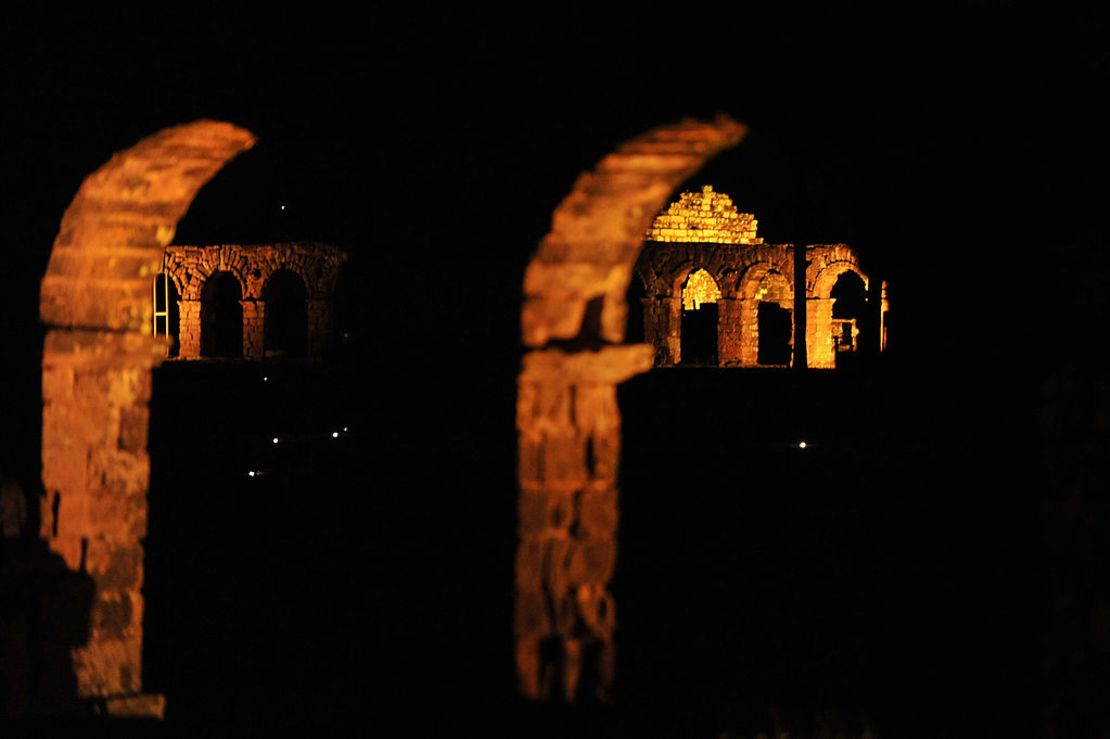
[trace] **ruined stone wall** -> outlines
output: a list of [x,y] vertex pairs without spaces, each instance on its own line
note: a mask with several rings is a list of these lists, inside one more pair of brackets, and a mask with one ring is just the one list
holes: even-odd
[[[516,563],[516,664],[521,692],[528,697],[577,699],[586,696],[604,697],[613,679],[615,605],[607,587],[615,565],[618,498],[616,479],[620,441],[620,425],[615,392],[616,384],[652,366],[652,348],[647,345],[622,346],[627,315],[626,294],[647,227],[674,189],[721,149],[738,144],[747,129],[724,117],[710,123],[690,121],[654,130],[624,144],[581,177],[553,215],[552,227],[525,272],[522,317],[523,342],[527,350],[518,380],[519,540]],[[600,320],[586,322],[587,306],[600,307]]]
[[347,254],[332,246],[315,243],[281,243],[266,245],[226,245],[194,246],[174,245],[166,248],[164,268],[174,282],[180,296],[180,359],[200,358],[201,298],[206,280],[216,272],[229,272],[239,281],[243,320],[243,358],[262,359],[264,355],[264,333],[266,306],[263,292],[268,281],[279,270],[290,270],[300,277],[306,288],[308,303],[309,356],[320,357],[330,340],[332,329],[330,304],[340,270]]
[[[754,245],[680,242],[670,243],[647,242],[634,270],[644,287],[644,337],[654,346],[654,366],[674,366],[681,362],[682,285],[688,274],[698,269],[705,269],[716,280],[722,295],[718,305],[718,364],[723,367],[758,367],[759,328],[758,315],[759,305],[764,302],[774,303],[792,312],[794,333],[798,328],[794,310],[795,277],[792,245]],[[840,322],[833,320],[832,290],[838,278],[849,270],[858,274],[866,287],[870,281],[859,267],[857,256],[847,244],[807,246],[806,299],[806,334],[809,368],[836,368],[836,337]],[[883,285],[879,347],[885,349],[885,319],[890,307]],[[853,323],[853,335],[857,337],[861,329]]]
[[758,327],[758,304],[764,301],[775,302],[792,311],[794,274],[792,245],[742,245],[711,243],[664,243],[648,242],[642,252],[634,270],[645,288],[644,307],[644,337],[655,347],[655,366],[674,366],[681,362],[682,285],[688,275],[698,269],[704,269],[714,278],[721,292],[718,311],[718,361],[720,366],[757,367]]
[[149,460],[146,449],[151,368],[166,354],[165,340],[152,336],[151,282],[161,267],[163,251],[197,192],[230,158],[253,145],[251,133],[225,123],[201,121],[164,130],[117,154],[84,181],[63,217],[41,288],[39,314],[48,327],[43,354],[42,536],[71,569],[89,574],[96,586],[87,643],[73,651],[73,668],[80,697],[105,699],[109,712],[159,714],[162,704],[158,698],[141,696],[143,540],[146,530]]
[[836,368],[836,346],[834,330],[832,290],[840,276],[846,272],[853,271],[861,278],[866,288],[870,284],[867,276],[860,270],[857,257],[851,248],[846,244],[812,245],[805,247],[808,263],[806,273],[806,340],[809,368],[832,369]]

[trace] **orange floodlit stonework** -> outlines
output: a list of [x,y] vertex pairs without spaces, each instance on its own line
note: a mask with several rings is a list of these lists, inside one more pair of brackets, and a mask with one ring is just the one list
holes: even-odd
[[741,142],[747,128],[723,116],[712,122],[688,121],[656,129],[627,142],[578,179],[572,191],[555,210],[551,227],[525,272],[521,330],[526,351],[518,381],[517,415],[519,476],[518,545],[516,560],[516,665],[521,693],[534,699],[605,699],[613,681],[616,609],[609,587],[617,557],[616,536],[619,517],[617,478],[621,435],[615,385],[653,366],[650,345],[622,345],[627,317],[626,295],[647,229],[672,192],[718,152]]
[[[846,244],[805,246],[806,270],[803,285],[797,285],[793,244],[766,244],[755,235],[756,220],[749,215],[742,239],[724,225],[734,221],[709,214],[718,212],[736,215],[731,199],[707,186],[699,193],[685,193],[656,219],[634,269],[642,291],[644,339],[654,347],[654,365],[664,367],[683,364],[684,318],[707,302],[717,303],[716,342],[711,351],[699,354],[696,361],[704,364],[704,356],[716,356],[715,365],[723,367],[791,366],[796,327],[795,294],[805,294],[807,367],[835,369],[838,355],[858,353],[861,333],[866,329],[877,334],[871,346],[885,348],[888,305],[885,282],[880,295],[874,293],[854,251]],[[854,316],[834,309],[838,299],[832,293],[845,272],[857,276],[863,292]],[[700,221],[687,214],[688,227],[679,229],[676,224],[677,214],[707,213]],[[849,304],[842,298],[841,309]]]
[[72,652],[78,696],[101,700],[110,714],[161,716],[163,698],[142,693],[143,539],[146,534],[149,473],[147,442],[151,371],[166,355],[166,339],[153,335],[152,279],[161,270],[165,249],[198,190],[234,156],[254,145],[251,133],[223,122],[200,121],[162,130],[115,156],[85,180],[64,214],[41,287],[40,315],[47,328],[43,357],[42,536],[73,571],[86,574],[96,583],[88,642]]
[[739,213],[729,195],[713,191],[712,185],[705,185],[700,192],[685,192],[662,213],[655,218],[645,237],[649,241],[664,243],[676,243],[701,242],[735,244],[760,244],[763,240],[757,236],[758,222],[751,213]]
[[716,282],[704,269],[700,269],[690,274],[682,294],[684,310],[698,310],[703,303],[715,303],[722,297]]
[[[202,318],[205,312],[206,287],[213,276],[225,275],[238,290],[239,311],[230,319],[241,321],[241,344],[238,355],[245,359],[261,359],[274,353],[266,342],[266,323],[274,316],[266,310],[270,302],[269,288],[277,275],[293,282],[298,295],[294,296],[305,316],[304,355],[319,358],[332,337],[332,297],[340,270],[346,259],[346,253],[333,246],[315,243],[281,243],[259,245],[170,246],[166,248],[162,272],[172,280],[172,290],[161,301],[156,288],[154,332],[178,337],[176,359],[192,359],[204,357],[202,336],[206,323]],[[159,322],[158,307],[174,301],[178,307],[179,323],[173,326],[167,309],[165,323]]]

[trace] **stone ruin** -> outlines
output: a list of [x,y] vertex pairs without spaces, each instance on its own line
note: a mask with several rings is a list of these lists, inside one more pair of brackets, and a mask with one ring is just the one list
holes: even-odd
[[[661,367],[694,364],[728,367],[792,366],[796,321],[795,295],[804,292],[806,301],[805,328],[808,368],[835,369],[838,358],[860,352],[862,331],[873,326],[864,311],[872,281],[861,270],[855,253],[847,244],[805,245],[806,272],[804,286],[796,283],[794,246],[790,244],[765,244],[756,234],[757,222],[752,214],[738,213],[730,197],[707,185],[699,192],[685,192],[653,221],[634,271],[641,292],[643,339],[654,347],[654,366]],[[889,304],[885,282],[877,299],[880,304],[877,331],[871,345],[884,348]],[[837,306],[837,286],[847,272],[854,276],[858,295],[845,297]],[[692,332],[701,333],[701,341],[688,341]],[[697,353],[683,351],[700,342]]]
[[162,271],[155,280],[153,330],[156,335],[170,337],[169,358],[233,357],[254,360],[284,356],[321,357],[332,338],[332,295],[347,254],[333,246],[314,243],[281,243],[260,245],[167,246]]

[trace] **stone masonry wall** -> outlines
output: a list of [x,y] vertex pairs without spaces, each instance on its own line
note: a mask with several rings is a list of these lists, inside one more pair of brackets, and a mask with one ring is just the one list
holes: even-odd
[[239,281],[243,320],[243,358],[262,359],[264,355],[264,333],[266,302],[263,296],[266,283],[278,270],[288,270],[298,275],[305,285],[308,303],[308,344],[310,356],[319,358],[330,341],[332,330],[331,301],[339,273],[347,257],[344,252],[330,245],[306,242],[259,245],[170,246],[166,248],[164,268],[174,282],[180,296],[180,359],[200,358],[201,298],[206,281],[214,272],[229,272]]
[[[616,473],[619,458],[620,430],[615,391],[617,383],[651,367],[653,350],[649,345],[622,346],[627,313],[626,294],[647,227],[675,188],[720,150],[740,143],[747,129],[725,117],[712,122],[689,121],[653,130],[624,144],[581,177],[553,214],[552,226],[525,272],[522,329],[526,352],[518,380],[519,536],[516,564],[516,665],[521,693],[535,699],[605,698],[612,684],[614,665],[615,604],[608,587],[615,563],[619,510]],[[600,322],[585,321],[588,304],[601,305]]]
[[73,669],[79,696],[103,700],[109,712],[160,715],[163,703],[159,697],[142,695],[142,539],[145,534],[149,464],[146,448],[151,369],[165,354],[165,341],[152,336],[151,285],[176,226],[200,188],[232,157],[253,145],[251,133],[222,122],[200,121],[163,130],[118,153],[86,179],[64,214],[41,288],[39,314],[48,327],[43,356],[42,536],[72,569],[86,572],[96,584],[87,644],[73,650]]

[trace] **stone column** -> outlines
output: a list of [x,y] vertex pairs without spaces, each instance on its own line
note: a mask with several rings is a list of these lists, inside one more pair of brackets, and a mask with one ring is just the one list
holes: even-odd
[[200,357],[201,333],[201,300],[178,300],[179,312],[179,358],[183,359]]
[[744,332],[743,332],[745,301],[740,298],[721,298],[718,302],[718,365],[723,366],[743,366],[743,348]]
[[[534,351],[526,355],[518,386],[519,477],[520,487],[516,568],[516,664],[522,692],[532,698],[575,700],[580,697],[605,698],[613,680],[615,604],[607,586],[615,569],[618,516],[617,472],[619,467],[620,421],[616,398],[616,383],[651,368],[651,351],[645,344],[606,348],[596,353],[568,353],[557,350]],[[588,683],[595,695],[581,696]]]
[[331,316],[331,300],[320,298],[312,298],[307,301],[308,333],[307,341],[309,357],[320,358],[324,353],[330,342],[332,329]]
[[741,326],[740,349],[740,367],[758,367],[758,309],[760,301],[753,299],[745,299],[741,301],[740,316]]
[[46,336],[43,361],[43,463],[42,536],[72,571],[87,575],[94,587],[86,594],[91,600],[88,641],[71,651],[79,698],[106,698],[112,711],[121,700],[142,714],[161,715],[162,697],[138,695],[142,688],[143,542],[147,528],[147,489],[149,481],[149,460],[146,449],[152,369],[165,357],[166,340],[146,335],[92,330],[51,329]]
[[681,360],[681,318],[682,312],[681,297],[655,297],[644,300],[645,339],[655,346],[655,366],[676,366]]
[[243,327],[242,337],[243,345],[243,358],[250,360],[259,360],[264,358],[264,337],[266,301],[261,299],[241,300]]
[[810,368],[835,369],[836,365],[834,338],[832,332],[832,318],[833,300],[829,298],[808,298],[806,305],[806,336],[808,363]]

